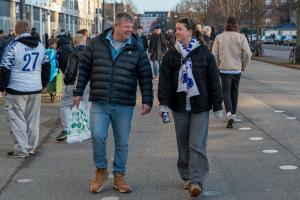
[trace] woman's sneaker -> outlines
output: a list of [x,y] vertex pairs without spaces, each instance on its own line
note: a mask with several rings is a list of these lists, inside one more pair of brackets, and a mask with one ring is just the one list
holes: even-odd
[[233,114],[232,117],[234,120],[234,122],[242,122],[242,121],[239,117],[238,119],[236,114]]
[[56,137],[56,141],[57,141],[61,142],[66,141],[68,133],[67,131],[63,131]]

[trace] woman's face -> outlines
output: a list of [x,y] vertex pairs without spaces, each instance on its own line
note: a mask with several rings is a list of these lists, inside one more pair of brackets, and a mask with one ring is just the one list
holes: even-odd
[[185,41],[186,40],[190,37],[192,36],[192,31],[187,29],[184,23],[176,23],[176,39],[181,42]]

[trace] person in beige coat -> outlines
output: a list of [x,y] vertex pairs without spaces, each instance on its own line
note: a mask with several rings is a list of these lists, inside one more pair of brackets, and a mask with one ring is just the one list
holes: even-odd
[[220,71],[220,76],[222,85],[222,89],[225,107],[227,115],[227,128],[233,128],[233,122],[241,121],[236,117],[237,106],[238,100],[238,93],[239,85],[241,74],[249,64],[251,57],[251,51],[247,40],[245,36],[237,31],[238,27],[235,17],[229,17],[227,21],[226,31],[218,35],[215,40],[212,48],[212,52],[215,57],[218,66]]

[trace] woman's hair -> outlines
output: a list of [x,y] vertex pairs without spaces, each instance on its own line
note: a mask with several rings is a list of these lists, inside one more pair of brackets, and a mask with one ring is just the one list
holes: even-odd
[[79,33],[77,33],[73,38],[73,43],[74,47],[81,45],[86,45],[86,38],[83,34]]
[[227,19],[226,30],[227,31],[237,31],[238,27],[237,22],[235,17],[230,17]]
[[198,40],[200,44],[205,44],[204,42],[202,33],[196,29],[196,26],[194,22],[190,19],[185,17],[186,18],[182,18],[176,21],[176,23],[180,23],[184,24],[184,25],[187,29],[188,30],[192,30],[192,35]]
[[48,41],[48,46],[50,47],[59,41],[58,40],[57,38],[50,38]]

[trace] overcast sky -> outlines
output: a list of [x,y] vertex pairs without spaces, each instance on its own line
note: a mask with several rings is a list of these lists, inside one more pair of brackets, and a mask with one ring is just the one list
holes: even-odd
[[180,3],[180,0],[132,0],[132,2],[136,5],[139,12],[142,13],[145,11],[168,11],[174,8],[179,1]]

